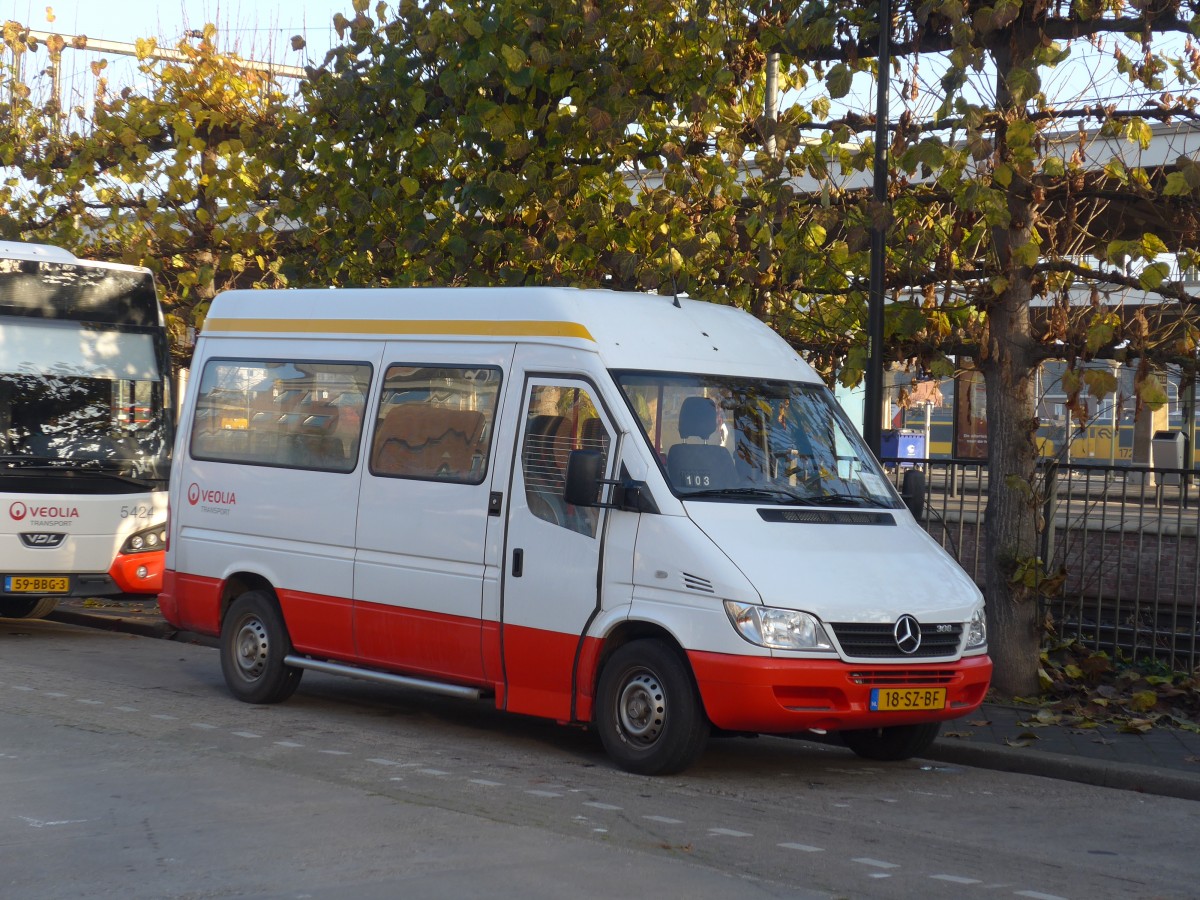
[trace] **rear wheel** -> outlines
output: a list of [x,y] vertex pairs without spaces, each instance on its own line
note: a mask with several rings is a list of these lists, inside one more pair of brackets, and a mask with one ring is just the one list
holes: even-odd
[[47,598],[7,599],[0,602],[0,617],[15,618],[40,618],[44,617],[54,610],[58,602],[57,598],[51,597]]
[[846,731],[840,732],[841,739],[856,755],[868,759],[882,761],[900,761],[919,755],[929,748],[939,733],[941,722],[928,723]]
[[620,647],[606,663],[600,677],[594,723],[605,749],[619,766],[628,771],[646,775],[669,774],[683,770],[695,761],[703,751],[710,729],[689,669],[676,653],[661,641],[642,638]]
[[221,668],[228,688],[235,697],[247,703],[265,704],[281,702],[292,695],[300,683],[304,670],[284,664],[283,660],[291,651],[291,645],[282,616],[274,598],[264,591],[250,591],[238,598],[229,609],[222,626],[220,641]]

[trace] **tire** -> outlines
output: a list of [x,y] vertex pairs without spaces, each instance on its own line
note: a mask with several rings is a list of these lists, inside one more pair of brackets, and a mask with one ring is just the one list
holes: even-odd
[[0,601],[0,617],[13,618],[43,618],[55,609],[58,602],[57,598],[50,597],[48,598],[10,599]]
[[220,640],[220,655],[222,672],[230,692],[238,699],[248,703],[261,704],[278,703],[290,697],[298,687],[304,670],[283,664],[283,660],[291,651],[291,645],[281,613],[273,596],[263,591],[250,591],[238,598],[229,609],[222,625]]
[[941,722],[845,731],[839,733],[843,743],[857,755],[863,758],[880,761],[902,761],[919,755],[929,748],[938,735]]
[[647,775],[671,774],[684,770],[703,753],[711,726],[705,715],[689,667],[672,648],[658,640],[640,639],[621,646],[605,664],[599,679],[594,723],[605,749],[618,766],[627,771]]

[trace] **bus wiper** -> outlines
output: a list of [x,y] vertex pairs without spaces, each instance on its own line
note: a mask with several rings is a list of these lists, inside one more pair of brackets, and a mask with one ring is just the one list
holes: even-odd
[[139,487],[145,487],[165,481],[162,477],[138,477],[123,471],[130,468],[129,463],[115,460],[85,460],[17,455],[0,455],[0,465],[11,464],[16,468],[36,470],[46,472],[59,472],[70,477],[91,476],[111,479]]

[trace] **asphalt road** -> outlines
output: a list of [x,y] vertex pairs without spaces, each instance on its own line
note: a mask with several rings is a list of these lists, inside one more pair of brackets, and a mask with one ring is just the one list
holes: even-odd
[[1200,803],[920,760],[887,765],[867,763],[838,747],[774,738],[717,740],[693,771],[655,780],[614,770],[590,733],[496,712],[485,703],[457,701],[308,673],[295,698],[274,708],[240,704],[224,691],[215,649],[51,622],[2,620],[0,632],[0,896],[7,898],[112,897],[595,897],[1166,898],[1195,896],[1200,867],[1193,844],[1200,829]]

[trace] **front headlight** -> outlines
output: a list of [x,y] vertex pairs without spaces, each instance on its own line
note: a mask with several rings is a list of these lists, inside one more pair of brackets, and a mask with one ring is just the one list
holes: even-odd
[[804,612],[729,601],[725,601],[724,606],[732,624],[744,639],[756,645],[774,649],[833,652],[833,646],[822,625],[816,617]]
[[152,528],[140,530],[124,541],[121,551],[124,554],[146,552],[165,549],[166,533],[167,525],[163,523]]
[[987,631],[985,607],[981,605],[977,607],[968,626],[965,650],[979,649],[987,645]]

